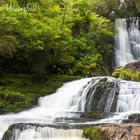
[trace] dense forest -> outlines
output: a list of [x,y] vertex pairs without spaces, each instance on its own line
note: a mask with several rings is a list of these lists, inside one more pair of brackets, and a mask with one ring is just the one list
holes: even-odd
[[[114,23],[116,18],[125,17],[138,17],[140,14],[140,1],[138,0],[84,0],[1,0],[0,3],[0,73],[0,113],[4,113],[12,111],[16,112],[26,108],[30,107],[37,102],[37,98],[51,93],[66,81],[79,78],[79,76],[85,77],[87,76],[110,75],[114,67],[114,40],[115,32]],[[125,77],[127,77],[132,73],[128,73]],[[114,74],[117,78],[118,72]]]
[[137,16],[139,15],[139,0],[126,0],[123,2],[115,0],[68,0],[1,0],[0,5],[0,33],[1,31],[0,40],[0,74],[11,73],[17,73],[32,74],[40,76],[44,75],[55,74],[80,75],[87,76],[104,75],[108,75],[111,70],[113,66],[114,36],[114,31],[115,33],[113,22],[116,17]]

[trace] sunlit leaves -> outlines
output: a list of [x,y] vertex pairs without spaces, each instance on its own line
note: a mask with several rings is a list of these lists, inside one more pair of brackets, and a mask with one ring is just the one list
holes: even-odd
[[100,54],[97,54],[93,55],[87,55],[89,56],[85,55],[84,57],[81,57],[79,61],[77,61],[74,67],[73,74],[78,74],[90,76],[95,76],[99,74],[100,75],[102,73],[107,74],[106,71],[107,70],[103,70],[104,68],[102,66],[103,62],[102,64],[102,56]]
[[[2,8],[0,20],[0,29],[1,33],[0,42],[0,56],[2,55],[6,59],[6,55],[14,56],[11,61],[15,64],[14,69],[18,68],[16,69],[21,72],[20,63],[25,64],[25,69],[31,73],[44,74],[49,73],[70,74],[93,75],[100,62],[103,63],[102,56],[103,58],[102,52],[105,52],[107,47],[110,42],[107,40],[103,40],[103,37],[107,38],[112,39],[112,26],[109,20],[106,19],[93,12],[93,8],[92,3],[88,0],[40,0],[38,1],[36,0],[36,11],[19,10],[15,10],[11,11],[6,9],[7,8],[5,4],[0,5]],[[16,1],[19,3],[14,5],[24,8],[27,3],[23,3],[19,1]],[[101,53],[99,51],[100,46],[102,46]],[[32,4],[31,0],[28,1]]]

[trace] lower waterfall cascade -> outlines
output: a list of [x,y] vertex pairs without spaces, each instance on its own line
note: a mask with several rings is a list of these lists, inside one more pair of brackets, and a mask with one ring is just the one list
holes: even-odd
[[116,19],[115,26],[116,24],[116,47],[115,51],[116,55],[116,66],[122,66],[128,63],[138,60],[140,60],[140,27],[140,19],[137,17],[126,17],[128,18]]
[[19,128],[15,129],[14,130],[13,134],[11,138],[11,140],[17,140],[15,139],[22,140],[32,140],[36,139],[40,140],[41,138],[41,140],[46,138],[52,140],[54,139],[55,140],[56,138],[61,139],[65,139],[63,138],[67,139],[66,138],[70,140],[75,139],[80,140],[81,137],[82,139],[82,130],[68,129],[69,130],[62,129],[58,129],[46,127],[37,127],[29,125],[26,125],[26,126],[22,128],[22,133],[21,130]]
[[[91,78],[86,78],[66,83],[53,94],[44,97],[40,97],[38,101],[38,106],[35,107],[26,111],[14,114],[14,113],[4,115],[0,115],[0,139],[5,140],[6,133],[8,128],[12,131],[9,140],[54,140],[61,140],[65,139],[70,140],[84,140],[83,133],[83,127],[87,125],[101,124],[108,123],[120,123],[122,120],[127,119],[128,115],[135,113],[140,113],[140,83],[136,82],[122,80],[111,77],[95,77]],[[82,113],[87,112],[97,111],[99,110],[103,112],[108,113],[113,112],[113,115],[104,117],[103,119],[88,121],[90,120],[83,119],[81,122],[80,118]],[[115,106],[115,111],[112,110],[113,106]]]

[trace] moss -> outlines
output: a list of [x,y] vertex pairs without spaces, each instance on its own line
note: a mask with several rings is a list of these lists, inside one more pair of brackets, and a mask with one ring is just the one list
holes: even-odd
[[108,140],[107,136],[98,129],[96,128],[86,128],[84,131],[84,135],[85,137],[90,139],[91,140]]
[[125,67],[119,67],[121,68],[116,68],[114,72],[112,74],[113,77],[120,78],[126,80],[138,81],[139,83],[140,79],[140,70],[138,69],[129,68]]
[[0,78],[0,114],[2,114],[10,112],[17,112],[27,108],[31,107],[37,103],[37,101],[38,97],[47,95],[52,93],[65,82],[68,81],[80,78],[78,77],[62,75],[51,75],[47,77],[44,77],[37,79],[32,76],[28,75],[5,75]]
[[3,90],[2,88],[0,91],[0,113],[4,113],[13,111],[16,112],[21,110],[22,109],[29,107],[29,104],[31,107],[32,103],[32,98],[29,98],[29,93],[28,96],[25,95],[19,92],[13,91],[6,89]]
[[10,126],[3,136],[2,140],[10,140],[13,133],[13,128],[11,127]]

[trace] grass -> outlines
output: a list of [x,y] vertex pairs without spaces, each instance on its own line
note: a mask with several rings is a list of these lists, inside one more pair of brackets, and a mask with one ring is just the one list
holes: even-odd
[[54,92],[58,88],[65,82],[69,81],[80,78],[78,77],[62,75],[52,75],[45,77],[36,78],[30,75],[15,75],[11,74],[13,75],[4,75],[0,77],[0,114],[2,114],[10,112],[18,112],[25,109],[29,108],[37,104],[37,101],[38,97],[48,95]]

